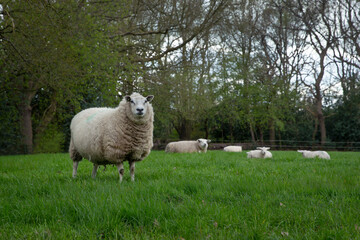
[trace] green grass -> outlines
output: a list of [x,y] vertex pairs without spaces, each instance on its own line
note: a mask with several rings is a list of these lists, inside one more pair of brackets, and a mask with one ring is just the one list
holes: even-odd
[[67,154],[48,154],[21,156],[0,156],[0,239],[360,239],[360,152],[330,152],[332,160],[312,159],[305,159],[297,152],[273,152],[273,159],[247,159],[245,153],[228,153],[220,151],[211,151],[205,154],[167,154],[154,150],[148,158],[136,165],[135,182],[131,182],[127,162],[125,166],[125,179],[120,185],[116,167],[108,166],[104,173],[101,167],[95,180],[91,179],[92,164],[86,160],[82,161],[79,166],[77,179],[72,179],[72,162]]

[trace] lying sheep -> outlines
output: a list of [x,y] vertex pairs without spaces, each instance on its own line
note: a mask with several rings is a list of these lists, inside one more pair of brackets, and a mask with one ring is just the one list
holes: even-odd
[[267,147],[257,147],[257,150],[254,150],[247,152],[247,158],[272,158],[272,156],[271,152],[267,151],[271,148]]
[[323,159],[330,159],[330,155],[325,151],[313,151],[303,150],[299,150],[296,152],[302,153],[303,157],[308,158],[313,158],[317,157]]
[[134,181],[135,177],[135,162],[143,160],[147,156],[148,156],[153,145],[153,119],[154,121],[153,109],[150,103],[154,96],[144,97],[137,93],[134,93],[130,96],[125,96],[117,108],[90,108],[82,111],[74,116],[70,124],[71,133],[71,137],[69,150],[70,156],[73,161],[73,177],[76,177],[78,165],[82,158],[86,158],[94,165],[91,177],[95,178],[99,165],[115,164],[118,170],[121,183],[124,172],[123,162],[128,160],[129,164],[131,180]]
[[227,152],[242,152],[242,147],[240,146],[225,146],[223,150]]
[[170,153],[189,153],[196,152],[200,153],[202,152],[206,153],[207,152],[208,144],[209,142],[210,144],[211,140],[205,139],[199,139],[195,141],[184,141],[172,142],[168,143],[165,149],[165,152]]

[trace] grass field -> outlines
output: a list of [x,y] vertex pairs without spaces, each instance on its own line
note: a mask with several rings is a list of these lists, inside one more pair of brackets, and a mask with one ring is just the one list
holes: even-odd
[[273,159],[247,159],[245,153],[228,153],[220,151],[211,151],[205,154],[168,154],[158,151],[153,151],[148,158],[136,165],[135,182],[131,182],[127,162],[125,166],[125,179],[120,185],[116,167],[108,166],[105,172],[101,167],[95,180],[90,177],[92,166],[87,160],[82,161],[79,166],[77,179],[72,179],[72,162],[67,154],[49,154],[18,156],[0,156],[0,239],[360,239],[360,152],[330,152],[332,160],[310,159],[303,159],[298,152],[273,152]]

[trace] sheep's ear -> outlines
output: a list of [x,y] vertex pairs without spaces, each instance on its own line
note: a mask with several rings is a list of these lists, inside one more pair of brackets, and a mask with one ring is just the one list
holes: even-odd
[[146,97],[146,99],[149,103],[150,102],[153,100],[154,96],[152,95],[150,95]]
[[128,103],[129,102],[131,101],[131,97],[127,95],[127,96],[124,97]]
[[209,139],[207,139],[207,142],[210,143],[212,141]]
[[263,147],[258,147],[255,149],[261,150],[262,148]]

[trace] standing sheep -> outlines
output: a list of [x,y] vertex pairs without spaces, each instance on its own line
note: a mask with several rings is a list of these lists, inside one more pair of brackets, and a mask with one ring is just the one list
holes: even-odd
[[124,172],[123,162],[128,160],[129,164],[131,180],[134,181],[135,177],[135,162],[143,160],[147,156],[148,156],[153,145],[153,122],[154,118],[152,105],[149,103],[153,100],[153,96],[144,97],[137,93],[134,93],[130,96],[125,96],[117,108],[90,108],[82,111],[74,116],[70,124],[71,134],[70,146],[69,149],[70,157],[73,161],[73,177],[76,177],[78,165],[82,158],[86,158],[94,165],[91,177],[95,178],[99,165],[115,164],[118,170],[121,182],[123,178]]
[[296,152],[302,153],[303,157],[308,158],[313,158],[317,157],[323,159],[328,159],[328,160],[330,159],[330,155],[325,151],[311,151],[303,150],[299,150]]
[[267,151],[271,148],[267,147],[257,147],[257,150],[254,150],[247,152],[247,158],[272,158],[272,156],[271,152]]
[[227,152],[242,152],[242,147],[240,146],[225,146],[223,150]]
[[208,144],[209,143],[212,141],[207,139],[201,139],[201,138],[195,141],[184,141],[172,142],[168,143],[165,149],[165,152],[170,153],[189,153],[196,152],[200,153],[202,152],[206,153],[207,152]]

